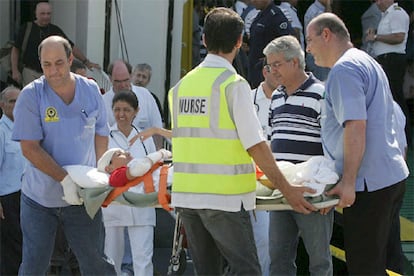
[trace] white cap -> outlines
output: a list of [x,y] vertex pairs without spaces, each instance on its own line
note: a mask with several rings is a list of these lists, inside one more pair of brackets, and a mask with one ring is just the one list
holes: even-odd
[[98,161],[97,163],[97,167],[98,171],[105,172],[106,172],[105,168],[110,164],[113,154],[118,151],[124,151],[120,148],[111,148],[106,151]]

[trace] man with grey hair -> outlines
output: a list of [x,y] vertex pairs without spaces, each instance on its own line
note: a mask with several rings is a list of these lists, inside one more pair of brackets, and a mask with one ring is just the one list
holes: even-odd
[[[288,161],[296,164],[303,162],[316,155],[323,155],[320,133],[321,129],[319,122],[321,112],[324,89],[324,85],[310,73],[305,72],[304,52],[295,36],[282,36],[271,41],[265,48],[263,52],[267,61],[266,69],[269,73],[274,75],[280,86],[273,92],[270,106],[269,125],[271,129],[271,148],[276,161]],[[301,235],[309,258],[309,272],[313,275],[333,275],[332,259],[329,246],[333,228],[333,209],[325,215],[318,212],[313,212],[309,214],[303,214],[292,210],[270,211],[269,236],[269,249],[271,261],[270,270],[270,275],[297,275],[295,260],[298,242]]]
[[[147,88],[152,76],[152,66],[146,63],[140,63],[135,66],[132,71],[131,77],[133,85],[142,87]],[[163,121],[164,121],[162,107],[157,95],[150,91],[150,92],[154,99],[156,103],[160,113]]]
[[393,101],[386,75],[380,64],[365,52],[353,47],[348,30],[342,20],[332,13],[324,13],[314,18],[307,27],[307,51],[313,55],[317,65],[332,68],[326,83],[325,103],[321,119],[322,130],[321,134],[325,155],[334,160],[337,173],[342,176],[340,180],[327,194],[340,196],[338,207],[343,207],[344,231],[344,244],[349,275],[386,275],[387,246],[393,219],[398,214],[398,205],[404,196],[405,184],[409,171],[397,142],[392,123],[393,112]]
[[131,79],[132,77],[132,83],[137,86],[146,87],[149,83],[151,79],[152,73],[152,68],[149,64],[145,63],[141,63],[136,65],[133,69]]

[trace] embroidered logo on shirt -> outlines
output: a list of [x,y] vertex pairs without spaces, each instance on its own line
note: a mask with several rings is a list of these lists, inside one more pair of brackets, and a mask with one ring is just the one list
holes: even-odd
[[287,29],[288,25],[288,22],[282,22],[279,27],[281,28],[279,29]]
[[57,111],[54,107],[48,107],[45,112],[45,122],[57,122],[59,121],[59,117]]

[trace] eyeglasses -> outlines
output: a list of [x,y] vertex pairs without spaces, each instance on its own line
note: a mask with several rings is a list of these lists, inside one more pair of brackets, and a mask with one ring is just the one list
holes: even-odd
[[268,64],[267,63],[264,67],[267,72],[271,72],[272,69],[275,70],[279,69],[281,66],[291,61],[289,59],[288,61],[282,62],[275,62]]

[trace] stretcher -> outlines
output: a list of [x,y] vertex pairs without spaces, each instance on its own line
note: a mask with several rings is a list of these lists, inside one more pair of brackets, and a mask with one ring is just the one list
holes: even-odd
[[[97,211],[102,207],[106,207],[110,204],[117,203],[137,207],[147,207],[151,206],[161,208],[161,207],[168,211],[172,210],[169,205],[170,199],[170,195],[167,186],[171,186],[171,181],[168,181],[168,174],[172,175],[171,168],[172,164],[168,163],[158,162],[144,175],[131,181],[126,186],[113,188],[109,185],[107,176],[97,175],[96,168],[89,168],[85,172],[85,167],[81,173],[82,176],[87,175],[87,179],[89,183],[85,183],[84,179],[79,179],[72,173],[75,171],[79,173],[79,168],[65,167],[76,183],[84,184],[79,188],[79,192],[83,200],[88,214],[93,218]],[[168,268],[168,275],[182,275],[186,269],[187,257],[185,238],[185,233],[179,213],[175,213],[175,224],[172,251]],[[269,181],[259,169],[256,173],[257,183],[257,190],[256,209],[273,211],[284,210],[292,210],[292,208],[283,197],[281,193],[276,190],[265,190],[263,183]],[[322,192],[329,190],[334,185],[324,185],[323,191],[316,196],[310,196],[306,199],[313,204],[317,209],[333,206],[337,204],[339,200],[335,197],[328,197]],[[143,186],[144,193],[137,193],[132,190],[138,185]],[[159,174],[159,181],[154,180],[154,174]]]
[[[109,175],[98,171],[94,168],[83,166],[66,166],[65,168],[68,172],[74,181],[80,185],[79,193],[83,199],[88,214],[93,217],[101,206],[105,207],[112,202],[136,207],[162,207],[167,210],[172,210],[169,206],[170,195],[166,187],[172,185],[172,164],[169,163],[157,162],[147,173],[131,181],[126,186],[113,188],[109,184]],[[334,172],[332,162],[320,156],[311,158],[307,161],[297,165],[287,162],[277,162],[289,183],[305,183],[304,185],[314,188],[318,192],[314,195],[308,195],[309,201],[319,209],[337,204],[339,199],[332,197],[326,197],[323,192],[333,186],[327,183],[335,183],[339,178]],[[257,168],[256,174],[257,182],[257,210],[288,210],[292,209],[278,190],[271,190],[260,184],[268,181],[265,175]],[[140,192],[135,192],[136,187],[141,188]]]

